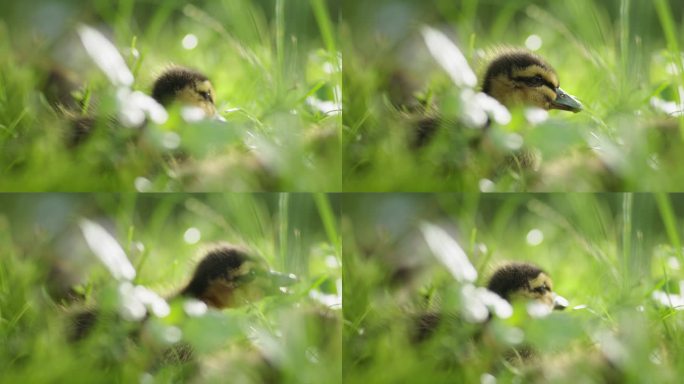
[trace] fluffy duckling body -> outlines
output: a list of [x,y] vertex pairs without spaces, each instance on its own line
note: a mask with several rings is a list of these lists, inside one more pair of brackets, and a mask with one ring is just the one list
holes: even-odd
[[[582,104],[560,88],[558,76],[552,66],[539,56],[525,50],[517,49],[509,49],[496,54],[488,65],[482,81],[482,91],[495,99],[508,108],[535,107],[547,110],[562,110],[576,113],[582,110]],[[523,149],[504,157],[503,166],[497,172],[512,168],[520,170],[539,170],[541,157],[533,150],[523,148]]]
[[[552,66],[539,56],[531,52],[521,49],[505,49],[493,54],[486,64],[481,81],[481,90],[508,108],[525,107],[537,107],[546,110],[554,109],[574,112],[578,112],[583,109],[582,105],[578,100],[561,89],[558,76]],[[428,143],[435,133],[440,125],[451,124],[448,119],[433,111],[429,116],[421,116],[415,123],[415,133],[410,147],[419,148]],[[482,137],[477,137],[470,142],[473,147],[482,146]],[[419,108],[409,108],[421,111],[435,109],[430,106],[423,106]]]
[[568,304],[566,299],[556,294],[553,290],[553,284],[551,278],[541,269],[534,264],[526,263],[509,263],[500,267],[493,273],[487,286],[488,289],[510,302],[519,299],[533,300],[543,304],[551,309],[558,310],[562,310],[566,308]]
[[[540,268],[533,264],[516,262],[503,265],[496,269],[488,282],[487,289],[495,293],[510,303],[522,300],[540,303],[550,310],[564,310],[568,304],[567,300],[553,292],[553,284],[549,276]],[[428,338],[443,322],[446,317],[458,322],[463,321],[455,315],[444,316],[437,312],[428,312],[420,315],[417,320],[417,330],[413,337],[414,341],[422,341]]]
[[197,71],[188,68],[180,67],[174,67],[161,74],[154,82],[152,92],[152,97],[162,105],[167,106],[175,102],[185,105],[197,107],[202,109],[208,118],[216,115],[215,98],[215,92],[211,83],[205,75]]
[[[84,106],[83,100],[79,100],[72,95],[81,93],[84,85],[78,81],[78,76],[66,69],[56,67],[51,70],[44,86],[44,90],[49,101],[69,121],[71,129],[66,136],[67,146],[74,148],[83,142],[89,137],[98,121],[96,106],[97,102],[89,101],[88,107]],[[166,107],[176,104],[202,109],[205,117],[212,118],[217,116],[215,104],[215,91],[208,77],[202,73],[193,69],[177,66],[165,71],[154,80],[152,87],[152,98],[160,104]],[[115,126],[122,124],[113,116],[106,116],[107,124]]]
[[542,58],[528,51],[517,49],[511,49],[499,53],[490,61],[485,72],[482,83],[482,91],[496,99],[502,104],[509,108],[517,106],[535,106],[547,110],[556,109],[577,112],[582,111],[582,105],[572,96],[568,94],[560,88],[558,76],[553,68]]
[[192,278],[188,284],[177,296],[191,297],[205,302],[208,306],[219,309],[235,307],[250,301],[257,300],[264,296],[274,293],[278,288],[290,285],[296,281],[295,277],[270,270],[264,260],[251,254],[244,249],[232,246],[222,246],[208,252],[197,266]]
[[[296,281],[296,276],[289,274],[283,274],[270,270],[264,260],[243,248],[230,245],[222,245],[209,251],[198,264],[188,284],[176,295],[171,298],[192,298],[202,301],[209,307],[217,309],[234,308],[250,302],[254,302],[268,295],[276,293],[279,288],[291,285]],[[87,336],[100,319],[100,312],[96,308],[77,313],[72,319],[72,327],[70,339],[74,341],[82,339]]]

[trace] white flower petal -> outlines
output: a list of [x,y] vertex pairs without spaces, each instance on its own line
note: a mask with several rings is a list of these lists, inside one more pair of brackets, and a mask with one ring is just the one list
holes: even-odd
[[446,36],[441,32],[431,27],[425,26],[421,31],[425,42],[429,51],[433,57],[447,73],[455,84],[460,87],[465,87],[474,88],[478,82],[475,73],[470,67],[465,57],[457,46]]
[[136,275],[136,271],[128,259],[124,251],[116,239],[107,232],[102,226],[95,222],[86,219],[82,219],[79,224],[80,228],[89,247],[97,257],[107,268],[114,278],[118,280],[132,280]]
[[458,282],[474,282],[477,277],[477,271],[470,262],[465,252],[456,241],[441,228],[435,225],[428,223],[422,223],[420,227],[424,237],[428,245],[432,252],[454,277]]
[[80,25],[77,29],[78,34],[88,54],[114,85],[129,87],[133,84],[134,78],[121,55],[115,46],[103,35],[95,29],[86,25]]

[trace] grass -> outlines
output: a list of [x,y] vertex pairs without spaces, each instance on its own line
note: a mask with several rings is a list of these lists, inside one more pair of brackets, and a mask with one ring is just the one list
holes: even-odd
[[[336,10],[325,2],[241,1],[163,2],[126,1],[115,4],[105,1],[88,2],[34,0],[22,3],[4,4],[0,26],[0,56],[0,144],[5,149],[0,157],[0,189],[7,191],[328,191],[341,190],[340,122],[339,99],[341,82],[339,54],[332,31]],[[142,131],[127,129],[110,119],[119,115],[121,105],[116,99],[117,90],[87,55],[75,32],[79,23],[99,28],[118,48],[135,77],[132,88],[149,94],[154,77],[171,64],[188,66],[206,73],[215,86],[218,112],[228,121],[224,124],[208,122],[186,123],[174,107],[166,124],[148,123]],[[83,144],[71,149],[66,143],[74,124],[51,104],[49,72],[59,68],[71,74],[79,90],[74,97],[84,104],[85,114],[96,117],[94,133]],[[183,48],[184,38],[197,39],[195,48]]]
[[[409,194],[386,197],[371,194],[348,196],[343,199],[344,277],[344,382],[478,382],[492,376],[499,382],[602,382],[611,377],[618,382],[668,382],[683,374],[681,346],[683,342],[681,307],[673,308],[654,299],[654,292],[661,291],[680,297],[683,274],[679,227],[684,219],[682,195],[620,194]],[[514,315],[507,319],[495,318],[485,326],[457,320],[467,305],[459,294],[461,285],[430,252],[417,227],[423,222],[438,224],[457,240],[479,272],[476,285],[484,286],[493,266],[505,260],[530,261],[544,268],[554,279],[554,290],[571,301],[569,309],[543,318],[530,318],[523,305],[514,305]],[[427,308],[451,315],[430,339],[418,344],[410,340],[416,316]],[[520,366],[505,351],[522,345],[532,349],[536,357]],[[541,241],[530,234],[533,230],[542,232]],[[397,214],[391,218],[385,213],[391,210]]]
[[[379,0],[370,2],[310,0],[124,1],[28,0],[0,5],[0,191],[45,193],[0,194],[0,382],[252,382],[318,383],[471,382],[673,382],[684,374],[681,307],[683,196],[664,192],[684,190],[684,120],[681,115],[684,82],[681,46],[683,5],[665,1],[455,1]],[[137,272],[134,283],[169,298],[182,286],[205,245],[221,241],[244,244],[265,257],[273,269],[297,274],[301,280],[287,294],[271,296],[242,307],[191,317],[178,301],[171,301],[170,316],[141,322],[118,319],[119,285],[84,242],[77,221],[83,217],[102,223],[125,251]],[[493,122],[486,130],[468,127],[463,118],[467,99],[426,49],[419,30],[428,25],[452,39],[476,71],[482,70],[486,53],[500,45],[523,46],[542,41],[537,52],[556,68],[564,90],[580,98],[586,109],[575,115],[555,110],[535,124],[523,109],[512,109],[510,124]],[[514,304],[514,316],[481,324],[463,322],[463,311],[472,309],[460,294],[465,284],[456,280],[429,250],[420,229],[425,222],[442,228],[459,243],[478,272],[476,286],[484,286],[494,266],[507,259],[538,263],[554,278],[556,291],[570,300],[569,310],[534,319],[522,304]],[[156,75],[172,63],[196,68],[209,75],[217,91],[217,109],[226,122],[186,122],[179,107],[170,107],[166,123],[147,122],[144,129],[127,129],[117,119],[123,107],[116,88],[85,52],[75,30],[83,24],[99,29],[115,46],[135,78],[130,90],[149,92]],[[108,316],[87,340],[73,345],[65,339],[74,312],[92,304]],[[50,70],[69,67],[80,86],[66,98],[77,106],[65,113],[51,103]],[[447,314],[450,319],[420,345],[411,340],[415,317],[427,308]],[[413,108],[418,100],[440,117],[436,135],[419,149],[409,145],[424,114]],[[501,166],[517,143],[541,159],[539,170]],[[164,361],[164,352],[179,336],[193,347],[196,357],[185,365]],[[73,116],[94,117],[96,128],[84,143],[69,147]],[[64,286],[73,286],[85,301],[73,303],[59,296]],[[509,354],[528,348],[534,357],[520,365]],[[246,194],[241,191],[302,191],[308,193]],[[635,193],[583,194],[575,191],[631,191]],[[342,295],[345,308],[327,308]]]
[[[344,16],[340,31],[345,64],[343,180],[345,191],[502,191],[536,191],[559,192],[584,191],[680,191],[684,185],[679,169],[683,144],[680,91],[684,79],[680,54],[682,25],[681,6],[665,1],[648,3],[620,0],[602,2],[590,0],[568,3],[544,1],[533,4],[519,1],[505,3],[469,1],[453,3],[439,1],[429,5],[414,0],[372,2],[346,2],[342,11]],[[523,110],[513,109],[510,124],[492,124],[486,133],[463,124],[463,103],[460,92],[425,48],[419,31],[424,24],[445,32],[459,47],[475,70],[482,71],[483,54],[500,45],[525,47],[529,38],[536,35],[542,43],[538,51],[557,70],[562,88],[579,98],[586,109],[577,115],[553,110],[545,121],[535,124],[529,123]],[[442,123],[432,140],[418,150],[409,146],[422,114],[411,110],[418,97],[426,101],[442,118]],[[511,152],[511,139],[542,155],[539,170],[502,167],[502,157]],[[654,105],[654,98],[675,103],[666,111]],[[484,136],[488,138],[488,146],[472,146],[472,140]]]
[[[0,196],[0,225],[2,229],[3,261],[0,265],[0,339],[4,347],[0,353],[1,382],[25,381],[48,382],[67,380],[74,382],[180,382],[190,380],[218,382],[230,377],[233,382],[258,382],[270,376],[280,382],[339,382],[341,377],[341,313],[339,305],[330,307],[329,299],[339,295],[341,257],[333,241],[338,235],[332,222],[338,216],[339,200],[333,196],[258,194],[87,194],[20,194]],[[102,314],[115,314],[119,305],[118,284],[87,247],[77,226],[81,217],[96,220],[104,225],[126,252],[138,272],[134,282],[169,298],[186,282],[202,249],[220,241],[245,245],[265,258],[275,270],[297,274],[299,280],[288,294],[270,296],[246,306],[220,311],[210,311],[200,318],[187,315],[180,301],[170,301],[171,313],[166,318],[151,317],[144,325],[112,316],[110,321],[106,317],[87,339],[75,344],[65,340],[72,316],[84,306],[97,306]],[[191,344],[195,352],[191,363],[161,363],[169,339],[179,329],[183,342]],[[72,282],[85,297],[83,302],[72,302],[60,297],[60,284],[67,284],[67,278],[75,278]],[[193,228],[200,232],[200,240],[186,234]]]

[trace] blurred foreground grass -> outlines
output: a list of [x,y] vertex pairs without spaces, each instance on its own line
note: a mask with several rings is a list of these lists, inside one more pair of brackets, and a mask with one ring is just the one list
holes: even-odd
[[[373,2],[344,2],[341,37],[344,60],[344,186],[347,191],[676,191],[684,190],[684,177],[680,171],[684,150],[681,90],[684,83],[681,48],[684,28],[681,3],[663,0],[648,2],[626,0],[557,2],[436,1],[429,3],[411,0],[385,0]],[[424,24],[445,32],[458,46],[476,72],[482,71],[484,54],[498,46],[527,47],[545,58],[557,70],[562,88],[582,101],[586,109],[576,115],[553,110],[545,120],[533,123],[523,110],[512,110],[513,119],[506,125],[492,124],[486,133],[463,122],[467,104],[461,93],[427,50],[419,33]],[[421,114],[412,112],[418,97],[435,107],[444,120],[440,129],[429,143],[417,150],[409,145],[415,136]],[[542,161],[539,170],[502,169],[502,157],[521,145],[538,152]],[[472,147],[471,142],[485,134],[489,139],[488,146]]]
[[[301,1],[203,1],[190,3],[179,1],[58,1],[32,0],[0,4],[0,158],[0,189],[7,191],[324,191],[341,190],[340,117],[341,59],[333,31],[337,9],[323,0]],[[153,79],[172,64],[193,67],[206,74],[214,84],[218,112],[228,121],[224,124],[208,122],[186,123],[175,108],[166,124],[148,123],[141,133],[109,121],[120,112],[117,90],[87,56],[74,30],[80,23],[98,28],[116,45],[136,79],[132,88],[149,94]],[[69,73],[80,89],[74,96],[90,105],[96,116],[96,130],[83,145],[70,149],[65,145],[73,126],[47,100],[50,76],[56,71]]]
[[[0,382],[225,382],[226,378],[235,383],[262,382],[266,377],[279,382],[339,382],[341,377],[341,260],[337,221],[339,206],[337,199],[322,195],[231,194],[227,195],[43,194],[0,196],[0,242],[3,256],[0,267]],[[106,320],[86,339],[73,345],[65,340],[74,309],[95,305],[103,312],[114,312],[119,304],[118,284],[93,255],[76,224],[81,218],[97,220],[115,236],[138,271],[134,284],[142,285],[166,297],[172,296],[187,282],[203,249],[218,242],[242,244],[264,257],[275,270],[296,274],[300,281],[286,294],[270,296],[246,306],[218,311],[210,310],[203,316],[191,316],[179,301],[171,301],[171,315],[161,318],[151,317],[141,332],[139,323],[118,319]],[[189,363],[162,363],[164,355],[159,346],[179,336],[194,348],[194,359]],[[73,303],[59,296],[72,284],[85,296],[85,303]]]
[[[377,196],[379,195],[346,195],[343,200],[344,274],[344,353],[343,371],[345,382],[391,383],[398,382],[568,382],[674,382],[684,374],[682,288],[684,262],[681,239],[684,220],[684,200],[682,195],[618,194],[458,194]],[[459,242],[478,271],[477,286],[484,286],[496,263],[504,261],[530,261],[544,268],[554,280],[554,291],[571,301],[568,310],[533,319],[524,306],[515,306],[513,316],[507,319],[495,318],[485,325],[466,323],[460,315],[468,304],[460,294],[461,286],[431,252],[417,227],[425,221],[440,226]],[[428,340],[418,344],[409,337],[416,332],[415,316],[428,308],[439,308],[447,322]],[[511,355],[511,347],[533,351],[533,357],[520,366]]]

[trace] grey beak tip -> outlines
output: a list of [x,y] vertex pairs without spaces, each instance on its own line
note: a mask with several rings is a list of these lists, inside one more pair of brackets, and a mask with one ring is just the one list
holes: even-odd
[[557,310],[563,310],[569,306],[569,304],[568,300],[561,296],[556,296],[554,299],[554,309]]
[[556,91],[557,97],[552,103],[553,108],[570,111],[575,113],[579,112],[583,110],[583,105],[573,96],[567,93],[560,88],[557,88]]

